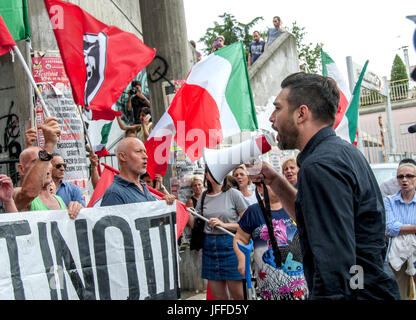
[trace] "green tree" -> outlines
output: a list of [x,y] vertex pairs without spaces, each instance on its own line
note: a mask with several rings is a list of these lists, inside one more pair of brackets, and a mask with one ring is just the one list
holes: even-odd
[[211,53],[212,48],[212,44],[216,39],[220,35],[224,36],[225,40],[225,44],[228,45],[238,41],[243,41],[245,48],[247,48],[253,39],[252,35],[250,31],[259,21],[263,20],[263,17],[256,17],[251,21],[246,24],[238,21],[232,14],[224,13],[218,17],[222,19],[222,23],[215,21],[214,26],[207,29],[205,35],[198,40],[205,45],[204,51],[207,55]]
[[391,81],[406,80],[408,80],[407,70],[405,64],[397,53],[394,59],[391,71]]
[[315,44],[309,43],[305,43],[305,37],[307,33],[304,27],[299,27],[296,21],[294,21],[291,27],[287,28],[290,33],[292,33],[296,40],[299,62],[306,65],[305,71],[311,73],[321,73],[321,60],[320,55],[321,49],[324,45],[321,43]]
[[[407,73],[407,69],[405,65],[400,56],[396,54],[393,63],[391,71],[391,82],[392,82],[390,90],[391,90],[391,96],[392,100],[404,99],[407,98],[409,86],[409,78]],[[401,80],[408,80],[406,81],[399,81]]]

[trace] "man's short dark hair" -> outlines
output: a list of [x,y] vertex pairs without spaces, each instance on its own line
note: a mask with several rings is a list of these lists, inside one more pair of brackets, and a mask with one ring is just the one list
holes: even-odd
[[131,82],[131,84],[132,88],[136,87],[138,84],[141,88],[141,83],[139,81],[135,80]]
[[289,92],[287,100],[292,111],[302,105],[306,105],[311,111],[315,119],[323,123],[334,125],[340,97],[336,82],[332,78],[314,74],[310,74],[302,72],[298,72],[290,75],[284,79],[281,85],[282,89],[288,88]]
[[403,164],[409,163],[415,165],[416,167],[416,161],[410,158],[406,158],[402,159],[399,163],[399,166]]
[[130,128],[126,130],[125,133],[125,137],[127,137],[131,134],[132,134],[136,135],[137,131],[134,129]]
[[140,179],[142,180],[146,177],[150,177],[149,173],[147,172],[143,173],[145,174],[140,175]]

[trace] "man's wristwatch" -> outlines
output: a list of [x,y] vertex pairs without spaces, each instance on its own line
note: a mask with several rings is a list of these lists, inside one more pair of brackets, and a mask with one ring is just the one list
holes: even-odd
[[52,154],[43,149],[38,152],[38,156],[41,161],[49,161],[53,158]]

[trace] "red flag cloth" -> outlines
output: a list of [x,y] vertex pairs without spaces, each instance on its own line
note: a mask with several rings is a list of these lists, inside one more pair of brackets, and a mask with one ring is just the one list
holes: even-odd
[[[177,205],[176,212],[177,234],[177,236],[178,240],[183,231],[186,226],[189,219],[189,215],[187,209],[186,210],[186,205],[178,201],[176,201]],[[166,195],[162,193],[153,188],[148,186],[149,191],[156,197],[159,199],[161,199]]]
[[207,284],[206,300],[215,300],[215,299],[212,294],[210,288],[209,284]]
[[[114,26],[109,26],[101,22],[74,4],[57,0],[44,0],[51,22],[68,78],[70,79],[74,101],[77,104],[85,107],[93,112],[93,120],[98,120],[95,112],[101,112],[101,119],[113,120],[115,115],[111,108],[118,99],[123,91],[137,74],[153,60],[156,50],[148,47],[135,35],[121,30]],[[107,109],[108,113],[103,119],[102,111]]]
[[95,207],[93,206],[99,207],[103,196],[108,187],[112,184],[114,177],[114,176],[119,174],[119,171],[103,163],[101,163],[104,167],[104,169],[98,182],[95,188],[92,196],[87,206],[88,207]]
[[[94,192],[87,206],[88,207],[96,207],[100,206],[102,198],[104,194],[107,189],[112,183],[114,179],[114,176],[119,174],[119,171],[103,163],[100,164],[104,166],[104,169],[94,191]],[[177,201],[176,212],[177,236],[178,240],[183,231],[188,221],[189,217],[185,204]],[[158,199],[160,200],[166,195],[148,186],[149,191]]]
[[9,52],[14,49],[12,47],[16,45],[16,44],[7,27],[0,13],[0,56]]

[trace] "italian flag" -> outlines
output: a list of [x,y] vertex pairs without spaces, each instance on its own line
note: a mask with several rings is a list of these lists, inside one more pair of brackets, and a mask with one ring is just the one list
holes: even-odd
[[337,66],[330,56],[321,49],[322,69],[323,75],[333,78],[337,82],[340,95],[340,99],[334,128],[338,136],[347,141],[357,146],[358,130],[358,114],[361,84],[368,64],[368,60],[365,64],[362,70],[359,78],[354,88],[352,96],[345,80]]
[[155,173],[165,174],[166,172],[172,137],[193,162],[202,157],[202,152],[205,147],[213,148],[222,141],[224,137],[235,135],[243,131],[254,131],[258,129],[257,121],[243,46],[242,42],[237,42],[214,52],[205,59],[194,65],[184,84],[175,96],[170,107],[158,122],[145,144],[149,158],[147,171],[153,180]]

